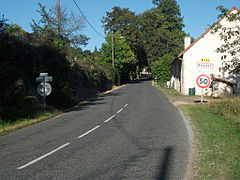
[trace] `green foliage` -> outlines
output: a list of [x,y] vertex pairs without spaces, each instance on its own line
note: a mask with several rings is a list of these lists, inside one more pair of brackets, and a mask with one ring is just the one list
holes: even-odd
[[221,18],[226,15],[229,10],[229,9],[226,8],[222,6],[218,6],[216,9],[221,12],[220,13],[218,16],[218,18]]
[[66,44],[70,44],[75,46],[76,47],[80,46],[81,45],[86,45],[89,38],[82,34],[80,34],[81,29],[84,27],[84,21],[82,17],[75,16],[72,12],[68,15],[66,9],[61,8],[60,11],[60,20],[61,28],[58,27],[59,19],[57,15],[57,9],[55,8],[51,8],[48,12],[46,9],[42,4],[38,3],[40,8],[40,9],[36,11],[40,14],[41,18],[38,23],[34,21],[30,24],[34,33],[35,37],[37,40],[45,43],[49,43],[54,42],[54,44],[59,46],[61,50]]
[[[140,69],[149,64],[155,61],[160,57],[161,57],[165,54],[171,54],[175,56],[183,49],[183,38],[186,34],[182,31],[183,25],[183,19],[181,16],[180,8],[176,1],[177,0],[154,0],[153,3],[157,6],[139,15],[135,15],[135,13],[126,8],[113,7],[112,12],[106,12],[106,17],[102,18],[103,27],[105,28],[105,32],[120,32],[121,35],[124,36],[127,43],[130,47],[132,51],[135,55],[138,61],[136,64]],[[133,70],[136,71],[137,67]]]
[[151,64],[151,68],[153,76],[153,77],[159,79],[157,80],[164,83],[169,80],[170,80],[171,74],[169,63],[174,59],[174,56],[172,55],[167,54],[165,55],[160,58],[158,58],[158,60],[152,63]]
[[171,31],[175,29],[177,29],[182,30],[182,29],[184,26],[182,22],[183,22],[183,18],[181,16],[180,8],[176,1],[177,0],[153,0],[153,3],[157,6],[156,10],[160,12],[159,13],[164,15],[166,19],[169,23],[169,30]]
[[[120,74],[121,78],[121,83],[129,81],[129,75],[130,71],[134,69],[134,67],[137,62],[137,61],[134,54],[129,46],[126,42],[125,38],[122,36],[121,36],[119,32],[117,32],[113,35],[114,39],[114,65]],[[112,33],[110,32],[107,37],[106,39],[106,43],[103,44],[101,49],[102,55],[99,61],[110,64],[112,63]]]
[[[7,24],[5,19],[0,20],[0,49],[1,53],[0,70],[0,89],[1,93],[0,100],[0,115],[1,123],[11,122],[12,123],[19,119],[23,119],[35,116],[39,108],[41,98],[37,96],[36,89],[37,84],[34,79],[42,72],[46,72],[54,78],[51,83],[53,91],[47,98],[47,104],[59,108],[69,107],[87,96],[95,95],[100,91],[109,90],[115,81],[116,73],[111,66],[103,65],[93,58],[93,54],[82,52],[80,48],[76,48],[70,45],[69,37],[59,34],[49,20],[50,17],[42,5],[40,10],[42,19],[33,25],[33,34],[26,33],[16,24],[11,25]],[[95,53],[94,56],[99,55]]]
[[102,18],[103,27],[104,27],[106,33],[111,32],[116,33],[114,32],[119,32],[125,39],[127,43],[130,47],[132,51],[135,55],[138,61],[137,65],[142,66],[142,67],[146,65],[146,60],[145,55],[146,57],[141,41],[141,32],[138,26],[139,26],[139,20],[138,16],[136,16],[134,12],[130,11],[128,8],[124,8],[116,7],[116,6],[112,8],[112,12],[106,12],[106,17]]
[[226,13],[227,9],[221,6],[217,7],[221,12],[220,16],[226,15],[226,19],[230,22],[235,24],[231,27],[227,27],[220,22],[221,23],[216,24],[213,25],[213,33],[218,33],[223,43],[216,51],[223,54],[222,58],[223,62],[222,64],[223,64],[222,68],[220,70],[224,72],[228,72],[238,74],[240,73],[240,63],[239,59],[240,47],[240,25],[239,27],[240,19],[240,12],[234,13],[230,13],[228,14]]
[[157,59],[165,54],[171,54],[175,56],[183,49],[183,38],[185,34],[182,30],[183,27],[180,9],[175,0],[164,0],[160,1],[152,1],[157,7],[147,11],[139,16],[139,25],[141,32],[141,37],[143,44],[143,46],[147,56],[148,62],[149,63],[156,61]]
[[6,21],[8,20],[4,18],[4,14],[2,17],[2,19],[0,19],[0,33],[2,33],[6,28],[6,24],[7,26]]

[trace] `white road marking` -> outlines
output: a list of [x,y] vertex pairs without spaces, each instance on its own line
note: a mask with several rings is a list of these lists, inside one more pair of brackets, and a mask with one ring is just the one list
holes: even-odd
[[[67,146],[71,143],[69,142],[61,146],[46,154],[45,154],[38,158],[29,162],[26,164],[22,166],[17,168],[19,170],[23,169],[41,160],[54,153]],[[87,135],[100,127],[100,125],[97,126],[81,135],[76,138],[81,138]],[[104,121],[105,123],[109,121],[115,117],[117,113],[118,115],[122,110],[123,112],[123,108],[119,109],[121,110],[118,110],[116,114],[111,116],[111,117]],[[124,108],[128,106],[128,104],[126,104],[125,103]]]
[[85,136],[95,130],[99,128],[100,126],[99,125],[97,126],[83,134],[77,137],[77,138],[81,138]]
[[69,142],[65,144],[50,152],[46,154],[45,154],[42,156],[34,160],[33,160],[26,164],[22,166],[17,168],[19,170],[23,169],[41,160],[52,154],[61,149],[65,147],[71,143]]
[[117,110],[117,114],[119,114],[123,109],[122,107],[118,112]]
[[112,115],[111,117],[104,121],[106,123],[115,117],[117,115]]

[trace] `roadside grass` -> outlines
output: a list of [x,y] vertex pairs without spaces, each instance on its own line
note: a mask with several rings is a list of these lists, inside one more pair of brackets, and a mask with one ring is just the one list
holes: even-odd
[[206,109],[210,110],[216,114],[217,114],[223,118],[227,121],[229,121],[229,123],[233,123],[239,131],[240,129],[240,96],[234,96],[236,97],[232,97],[226,98],[226,97],[221,100],[214,101],[208,104],[205,109]]
[[[61,110],[58,109],[51,106],[47,106],[44,110],[41,105],[32,104],[30,100],[30,103],[24,106],[21,106],[21,110],[20,111],[21,113],[16,114],[18,113],[12,112],[12,114],[8,117],[10,117],[7,121],[0,118],[0,136],[10,133],[22,128],[38,123],[52,118],[63,113],[66,109]],[[97,95],[100,97],[119,89],[125,86],[126,84],[119,86],[113,86],[111,90],[100,93]],[[81,101],[76,107],[89,101],[86,101],[88,100],[84,101]],[[68,108],[67,110],[69,110],[72,108]]]
[[7,134],[11,132],[13,132],[17,130],[34,124],[47,120],[58,115],[62,113],[62,112],[52,107],[46,107],[45,110],[41,108],[42,109],[37,109],[39,110],[35,113],[34,117],[28,118],[22,118],[15,120],[17,121],[10,122],[12,121],[6,122],[5,122],[0,119],[0,136],[3,135]]
[[236,127],[231,121],[227,121],[222,117],[211,110],[206,109],[203,105],[182,105],[181,108],[187,116],[190,116],[190,123],[192,126],[194,133],[194,142],[196,149],[195,148],[196,153],[194,158],[194,162],[193,171],[194,179],[214,179],[218,180],[225,179],[237,180],[240,176],[240,131]]
[[[230,179],[232,180],[239,179],[240,175],[240,97],[230,97],[228,98],[219,99],[215,100],[208,97],[209,102],[203,104],[199,103],[184,105],[180,105],[179,107],[184,113],[188,120],[192,128],[194,136],[194,156],[192,165],[193,173],[192,171],[193,179],[226,180]],[[177,99],[180,95],[184,100],[184,98],[189,99],[189,96],[184,96],[172,89],[160,88],[167,96],[176,97]]]
[[156,82],[153,82],[153,85],[157,87],[165,93],[171,96],[178,97],[185,96],[181,94],[179,92],[174,89],[170,88],[165,88],[167,87],[163,84],[160,84]]

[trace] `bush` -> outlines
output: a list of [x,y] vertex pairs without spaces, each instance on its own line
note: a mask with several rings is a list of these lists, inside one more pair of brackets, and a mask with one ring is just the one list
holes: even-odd
[[166,54],[162,56],[163,57],[158,58],[158,60],[152,63],[151,62],[151,67],[152,73],[154,78],[159,79],[157,80],[164,83],[167,82],[169,79],[170,81],[171,73],[171,66],[170,68],[169,64],[174,58],[174,56],[169,54]]

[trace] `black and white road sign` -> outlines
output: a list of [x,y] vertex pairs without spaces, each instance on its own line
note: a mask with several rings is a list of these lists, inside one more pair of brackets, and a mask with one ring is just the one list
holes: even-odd
[[45,94],[45,96],[47,96],[51,93],[52,89],[51,85],[50,84],[45,82],[45,92],[44,89],[44,82],[43,82],[39,84],[37,88],[37,91],[40,96],[44,96],[44,92]]
[[211,78],[207,75],[205,74],[200,75],[198,76],[196,81],[197,85],[201,88],[205,88],[209,87],[209,86],[211,82]]

